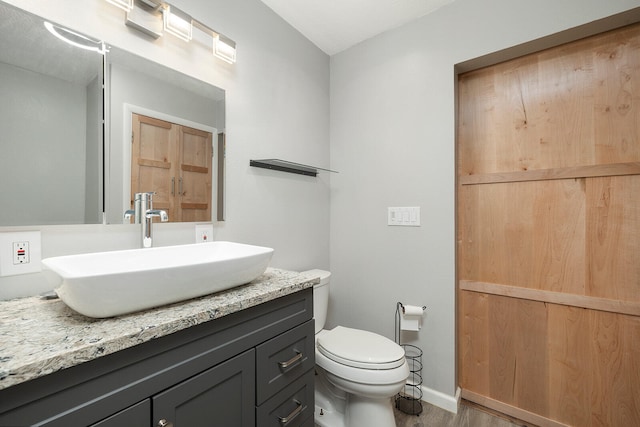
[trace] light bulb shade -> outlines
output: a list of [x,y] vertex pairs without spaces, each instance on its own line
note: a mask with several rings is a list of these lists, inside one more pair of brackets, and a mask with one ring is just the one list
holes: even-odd
[[186,41],[190,41],[192,38],[192,19],[189,15],[170,5],[167,5],[163,11],[164,23],[164,30],[169,33]]
[[129,11],[133,9],[134,5],[134,0],[107,0],[107,2],[112,4],[128,12]]
[[232,40],[225,36],[217,33],[214,37],[214,55],[223,60],[231,64],[236,63],[236,43]]

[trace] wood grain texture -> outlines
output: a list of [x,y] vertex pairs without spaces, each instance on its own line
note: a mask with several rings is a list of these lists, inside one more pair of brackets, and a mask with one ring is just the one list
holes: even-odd
[[133,137],[132,143],[131,196],[137,192],[154,192],[153,204],[155,209],[167,210],[170,222],[180,222],[211,221],[212,187],[212,133],[133,113],[132,118]]
[[619,300],[640,302],[640,176],[627,176],[592,179],[587,182],[587,236],[587,251],[590,260],[586,287],[588,295]]
[[464,103],[459,103],[459,156],[458,167],[460,176],[572,167],[640,161],[640,126],[640,109],[632,101],[640,99],[640,86],[637,81],[640,70],[640,26],[634,25],[620,30],[593,37],[461,75],[459,79],[459,94]]
[[466,388],[485,393],[489,392],[489,341],[478,337],[488,337],[489,320],[488,316],[489,310],[488,305],[489,295],[469,292],[459,292],[459,304],[458,309],[461,319],[460,326],[458,330],[460,358],[458,365],[459,382]]
[[595,141],[595,164],[599,164],[638,161],[640,157],[640,110],[638,103],[640,96],[640,41],[638,24],[620,30],[608,33],[598,38],[588,40],[594,46],[591,50],[594,61],[594,72],[597,80],[594,89],[594,111],[592,127]]
[[522,299],[595,310],[635,316],[640,316],[640,302],[594,297],[560,292],[548,291],[540,289],[533,289],[516,286],[475,281],[463,280],[459,280],[459,289],[476,292]]
[[531,170],[526,171],[484,174],[468,175],[459,177],[459,181],[461,185],[472,185],[498,183],[515,182],[538,181],[577,178],[604,177],[614,176],[635,175],[640,175],[640,162],[632,162],[628,163],[606,164],[551,169]]
[[479,186],[465,186],[459,189],[459,232],[463,233],[459,240],[459,276],[463,279],[495,283],[512,284],[525,287],[584,294],[585,279],[585,231],[584,184],[582,180],[564,180],[558,181],[496,184]]
[[175,165],[176,141],[177,137],[176,130],[171,123],[142,115],[132,114],[132,149],[130,209],[133,209],[133,198],[135,193],[142,192],[154,192],[153,205],[155,209],[163,209],[168,213],[170,220],[175,220],[175,202],[172,192],[172,178]]
[[589,330],[589,310],[574,307],[549,304],[548,319],[549,324],[554,326],[549,328],[548,343],[549,358],[548,374],[549,418],[574,425],[586,426],[590,424],[590,392],[592,385],[589,358],[584,356],[589,352],[590,337]]
[[634,25],[462,75],[458,81],[457,214],[458,335],[459,381],[466,398],[539,425],[612,426],[640,426],[640,101],[640,25]]
[[[466,322],[461,325],[461,335],[465,340],[463,357],[467,362],[461,364],[460,384],[465,398],[516,417],[539,425],[616,426],[638,425],[640,421],[640,317],[466,291],[462,291],[463,306],[467,317],[471,312],[482,326]],[[481,370],[488,366],[489,378],[483,373],[479,382],[476,370]]]
[[180,176],[182,180],[182,190],[179,196],[180,213],[182,221],[211,221],[212,216],[212,168],[213,164],[212,153],[212,133],[182,126],[180,130]]

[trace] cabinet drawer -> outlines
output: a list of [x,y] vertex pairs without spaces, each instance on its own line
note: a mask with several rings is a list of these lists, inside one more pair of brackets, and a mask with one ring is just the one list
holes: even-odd
[[309,425],[313,425],[314,401],[314,370],[311,369],[256,409],[256,427],[301,427]]
[[315,363],[314,321],[310,320],[256,347],[257,385],[257,404],[259,405],[292,381],[313,367]]

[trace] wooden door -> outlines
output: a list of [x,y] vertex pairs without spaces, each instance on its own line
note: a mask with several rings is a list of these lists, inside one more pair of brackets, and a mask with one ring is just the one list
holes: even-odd
[[175,220],[176,216],[175,191],[175,163],[178,137],[176,128],[172,123],[149,117],[132,114],[132,154],[130,206],[133,210],[133,198],[135,193],[142,192],[155,192],[153,199],[153,208],[166,210],[170,220]]
[[459,380],[463,397],[538,425],[613,426],[640,425],[640,25],[634,25],[459,76],[458,151],[458,357]]
[[179,157],[180,161],[179,182],[179,208],[182,221],[211,221],[212,179],[212,134],[207,132],[182,126],[180,130],[180,148]]
[[132,120],[131,208],[133,208],[133,195],[138,192],[154,192],[153,208],[166,210],[171,222],[211,221],[212,187],[212,133],[133,113]]

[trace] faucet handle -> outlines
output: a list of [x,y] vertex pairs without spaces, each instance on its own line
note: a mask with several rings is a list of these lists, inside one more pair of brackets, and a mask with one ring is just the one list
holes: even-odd
[[164,210],[162,210],[151,209],[146,212],[145,216],[148,218],[157,217],[159,217],[162,222],[166,222],[169,220],[167,212]]

